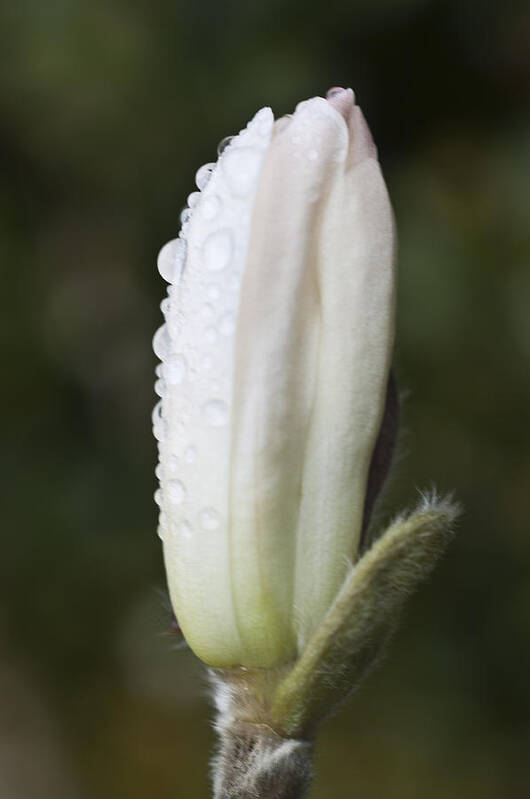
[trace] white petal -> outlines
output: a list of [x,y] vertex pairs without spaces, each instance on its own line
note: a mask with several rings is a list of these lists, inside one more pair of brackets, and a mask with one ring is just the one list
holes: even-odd
[[[328,188],[348,155],[347,127],[342,118],[324,99],[316,98],[298,108],[289,125],[276,133],[266,158],[256,202],[244,282],[237,336],[237,361],[235,379],[230,525],[233,572],[233,592],[238,623],[247,660],[244,665],[271,665],[296,654],[296,638],[292,616],[297,533],[307,443],[317,388],[321,328],[320,291],[317,259],[321,224],[327,201]],[[331,416],[327,425],[335,424]]]
[[[365,489],[370,460],[380,426],[393,345],[395,276],[393,216],[385,185],[377,161],[370,157],[358,162],[350,153],[349,169],[338,173],[331,187],[320,229],[319,243],[321,330],[317,385],[306,452],[298,532],[297,569],[294,602],[297,612],[301,644],[318,623],[331,603],[357,550],[362,520]],[[350,150],[356,153],[361,149],[355,135],[360,118],[356,115],[351,121],[354,127]]]
[[[181,627],[190,645],[203,660],[215,666],[233,665],[241,662],[241,646],[233,608],[229,535],[229,469],[232,433],[232,398],[234,347],[229,321],[237,319],[241,280],[247,251],[253,205],[264,155],[270,142],[273,120],[271,109],[262,109],[222,155],[207,182],[203,173],[197,181],[203,188],[201,197],[194,202],[191,217],[186,224],[187,256],[177,293],[173,298],[166,322],[170,337],[170,352],[164,360],[163,376],[168,389],[163,399],[163,415],[169,424],[161,449],[161,463],[174,465],[173,476],[163,467],[162,505],[167,521],[167,531],[164,536],[164,554],[171,598]],[[179,480],[178,491],[172,491],[171,480]]]

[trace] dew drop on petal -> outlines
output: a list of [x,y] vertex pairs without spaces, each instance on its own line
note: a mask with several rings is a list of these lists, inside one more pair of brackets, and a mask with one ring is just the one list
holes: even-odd
[[205,337],[208,342],[208,343],[212,344],[216,342],[218,337],[218,335],[217,331],[215,327],[208,327],[205,331]]
[[287,114],[277,119],[275,123],[275,132],[280,133],[288,127],[291,122],[293,114]]
[[202,191],[206,187],[215,168],[215,163],[207,163],[199,168],[195,176],[195,182],[199,190]]
[[199,520],[201,527],[205,530],[213,530],[218,528],[220,524],[220,517],[216,510],[212,508],[203,508],[199,514]]
[[188,446],[184,454],[184,458],[187,463],[195,463],[197,459],[197,449],[193,446]]
[[208,236],[205,241],[202,248],[202,257],[205,268],[210,271],[215,272],[225,269],[229,262],[232,255],[233,249],[232,235],[229,229],[224,229],[213,233]]
[[165,512],[160,512],[159,517],[159,522],[157,530],[158,535],[161,540],[164,540],[167,529],[167,518]]
[[162,416],[162,402],[161,400],[156,403],[153,409],[152,414],[152,420],[153,426],[161,422],[163,417]]
[[155,469],[155,475],[159,481],[162,477],[162,467],[160,463],[158,463]]
[[169,356],[170,346],[168,331],[166,326],[164,323],[156,332],[153,338],[153,349],[158,358],[163,361]]
[[175,455],[171,455],[169,459],[167,467],[169,472],[173,474],[175,474],[178,470],[178,459]]
[[248,147],[240,147],[232,149],[228,152],[221,163],[229,185],[233,193],[238,196],[242,197],[247,195],[256,183],[259,171],[261,158],[258,150]]
[[221,334],[225,336],[229,336],[233,334],[235,329],[235,317],[232,312],[228,312],[222,316],[219,325],[219,330]]
[[181,225],[185,225],[191,219],[192,213],[192,209],[188,207],[185,207],[182,211],[180,215],[180,221]]
[[184,520],[178,526],[177,531],[178,535],[187,540],[191,539],[193,535],[193,529],[188,521]]
[[154,500],[156,504],[160,507],[162,503],[162,492],[160,488],[155,491],[154,496]]
[[159,253],[157,261],[157,265],[160,275],[169,283],[178,283],[182,272],[186,256],[186,251],[187,247],[185,239],[180,237],[172,240],[163,246]]
[[188,195],[187,199],[187,203],[190,208],[193,208],[198,202],[201,196],[201,193],[197,191],[198,192],[193,192]]
[[330,99],[335,96],[341,94],[345,91],[342,87],[333,87],[327,91],[326,95],[326,99]]
[[229,290],[233,291],[237,291],[239,288],[241,283],[241,279],[239,273],[233,272],[228,278],[227,282]]
[[174,385],[182,383],[185,380],[187,372],[187,362],[185,358],[182,354],[177,354],[170,357],[165,364],[165,378],[170,385]]
[[213,357],[209,355],[205,355],[202,359],[200,365],[202,370],[207,372],[212,370],[214,363]]
[[169,502],[173,504],[181,504],[184,500],[186,496],[186,489],[183,483],[179,480],[174,479],[167,482],[166,491]]
[[222,156],[221,155],[224,151],[231,143],[235,137],[233,136],[227,136],[222,139],[219,143],[217,148],[217,152],[218,156]]
[[167,429],[167,425],[164,420],[153,426],[153,434],[156,440],[160,442],[164,441],[166,437]]
[[227,424],[228,416],[228,407],[226,403],[221,400],[210,400],[205,404],[203,409],[204,413],[204,417],[207,424],[212,427],[222,427]]
[[156,394],[161,398],[165,396],[167,392],[166,391],[166,385],[164,380],[160,378],[155,382],[154,389]]
[[205,196],[201,204],[200,208],[200,212],[203,218],[208,221],[212,221],[217,216],[220,211],[221,207],[221,202],[219,198],[215,195]]

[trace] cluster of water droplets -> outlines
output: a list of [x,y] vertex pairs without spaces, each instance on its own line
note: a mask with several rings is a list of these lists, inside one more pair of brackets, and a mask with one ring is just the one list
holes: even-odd
[[158,442],[159,460],[156,473],[161,485],[154,495],[160,510],[158,531],[161,538],[191,539],[196,530],[215,531],[223,524],[223,508],[215,504],[200,486],[200,470],[222,471],[221,455],[226,449],[230,418],[233,345],[242,275],[250,228],[250,218],[262,161],[270,140],[273,118],[270,109],[262,109],[238,136],[225,138],[219,143],[217,163],[207,163],[196,172],[195,180],[198,191],[191,192],[180,218],[181,228],[179,235],[163,247],[158,256],[158,270],[168,284],[167,295],[160,304],[165,323],[154,333],[153,350],[161,362],[156,368],[155,392],[160,398],[153,411],[153,433]]

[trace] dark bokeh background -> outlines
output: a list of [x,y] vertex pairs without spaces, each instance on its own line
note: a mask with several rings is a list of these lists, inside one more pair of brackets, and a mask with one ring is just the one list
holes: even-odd
[[466,509],[456,542],[431,581],[411,603],[389,659],[344,713],[326,725],[318,746],[316,799],[524,797],[530,778],[530,452],[528,447],[530,334],[530,9],[526,3],[418,0],[338,0],[154,2],[147,0],[4,0],[0,8],[0,133],[2,168],[0,191],[2,390],[0,605],[0,799],[169,799],[208,796],[206,761],[213,742],[201,666],[168,636],[162,563],[153,504],[155,449],[150,422],[154,358],[150,348],[164,288],[155,268],[156,251],[178,231],[178,216],[199,164],[213,159],[217,140],[240,129],[258,107],[270,104],[278,115],[334,84],[352,85],[372,127],[396,211],[401,244],[397,366],[407,396],[403,460],[387,505],[393,509],[415,502],[417,487],[453,488]]

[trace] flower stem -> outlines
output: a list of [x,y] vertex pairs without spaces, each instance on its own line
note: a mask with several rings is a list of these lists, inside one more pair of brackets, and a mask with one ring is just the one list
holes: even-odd
[[313,777],[312,754],[312,744],[308,741],[283,738],[265,725],[248,723],[232,720],[226,725],[220,720],[217,727],[220,738],[219,750],[212,763],[214,790],[214,799],[303,799],[307,796]]

